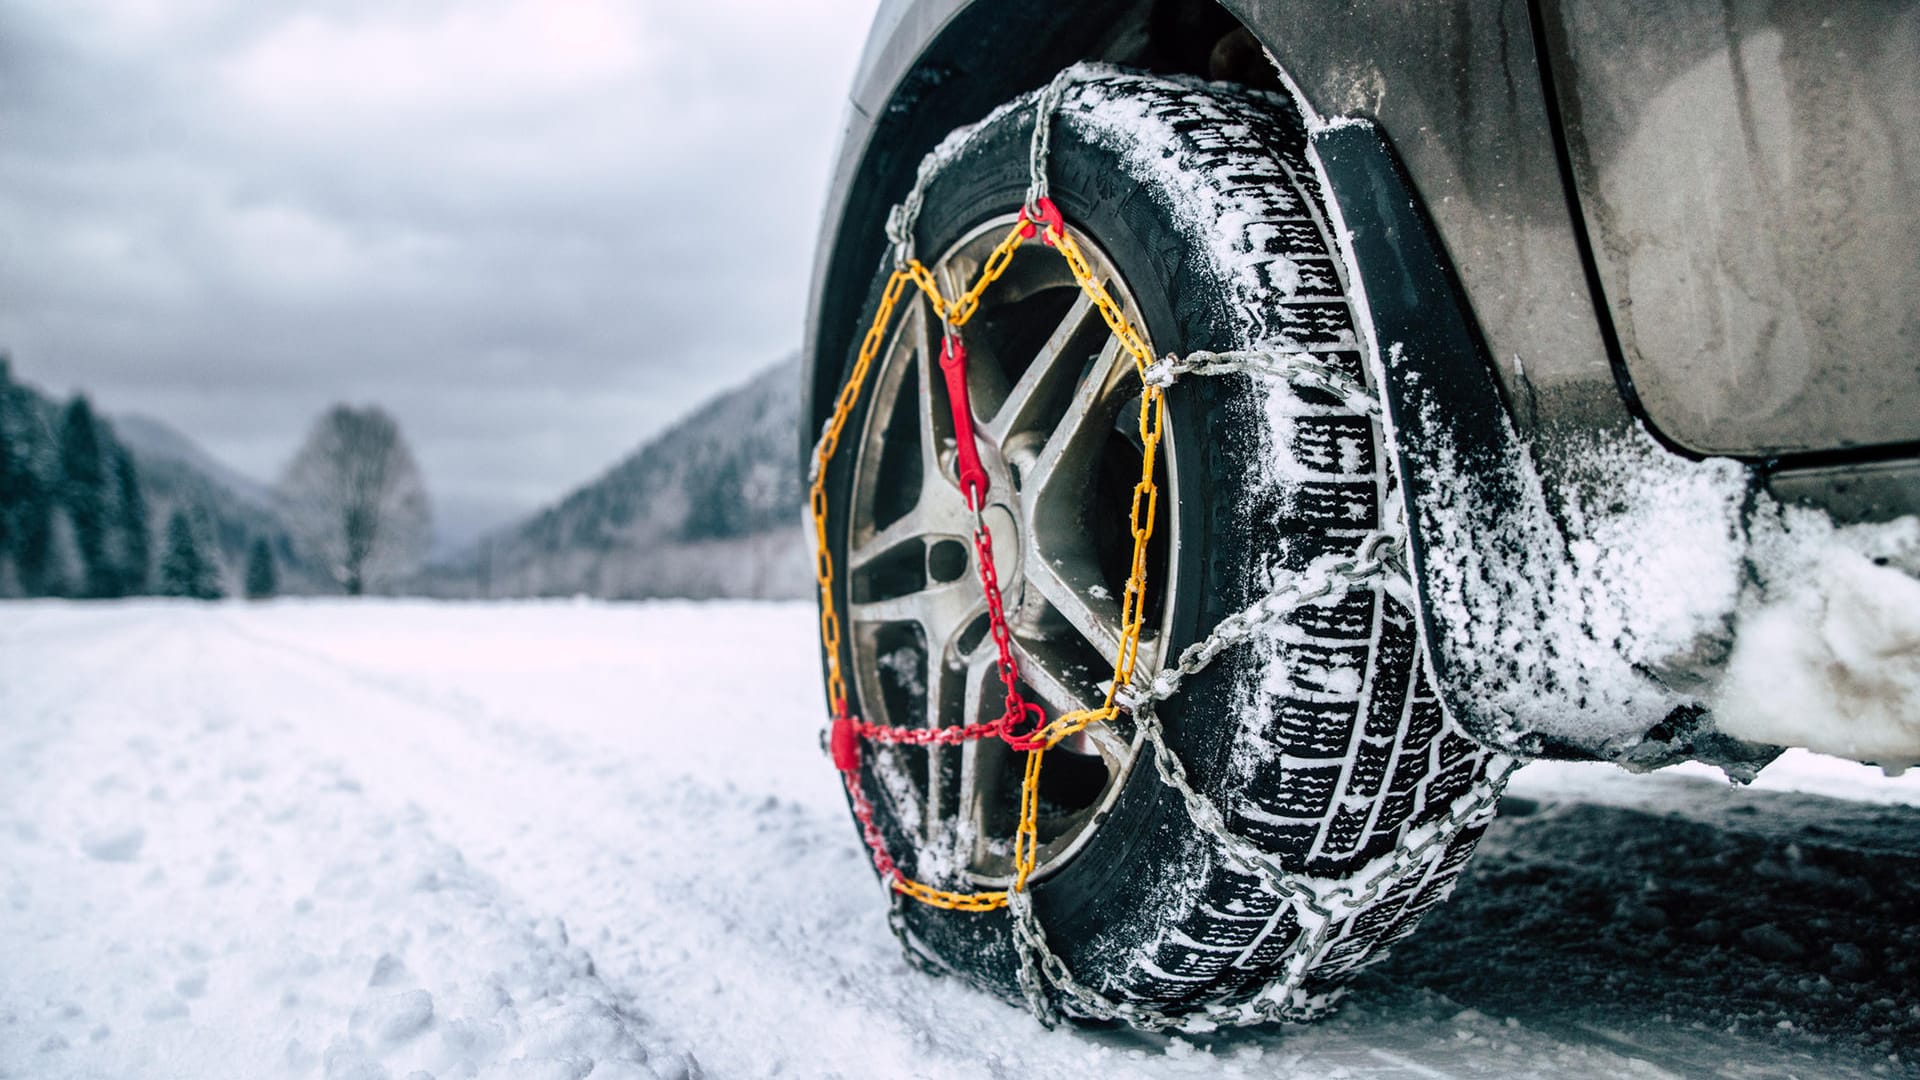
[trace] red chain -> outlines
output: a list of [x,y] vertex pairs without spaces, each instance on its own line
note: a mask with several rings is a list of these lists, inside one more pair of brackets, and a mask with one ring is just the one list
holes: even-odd
[[941,363],[946,379],[956,435],[958,478],[969,509],[976,515],[973,537],[979,573],[987,605],[990,630],[997,649],[997,666],[1006,692],[1004,713],[998,722],[998,735],[1010,741],[1019,738],[1011,731],[1031,715],[1034,719],[1033,731],[1045,725],[1044,711],[1037,705],[1026,701],[1017,689],[1018,670],[1011,649],[1011,635],[1002,606],[991,535],[982,516],[989,482],[978,456],[966,374],[967,353],[962,339],[950,329],[943,337]]
[[954,745],[999,734],[1004,722],[997,720],[956,727],[926,728],[889,727],[852,718],[853,731],[860,737],[874,742],[905,745]]
[[[1034,723],[1028,734],[1045,725],[1045,715],[1041,707],[1024,699],[1017,688],[1018,670],[1011,649],[1011,633],[1004,613],[995,564],[991,534],[975,506],[976,522],[973,535],[980,575],[987,605],[990,631],[997,649],[997,666],[1006,692],[1003,715],[995,723],[999,736],[1017,749],[1033,749],[1019,744],[1021,737],[1013,730],[1031,715]],[[974,496],[969,495],[969,504],[973,505]]]
[[850,798],[856,817],[862,828],[863,838],[870,849],[872,860],[876,870],[885,882],[892,885],[902,877],[886,846],[885,840],[876,823],[872,805],[861,790],[857,759],[854,768],[842,770],[843,781]]
[[[1029,738],[1047,723],[1043,707],[1025,699],[1018,689],[1018,667],[1012,652],[1010,629],[1004,612],[990,532],[982,516],[989,479],[979,459],[966,378],[966,349],[958,335],[950,332],[943,339],[941,361],[954,422],[958,455],[956,470],[967,505],[976,517],[972,537],[988,612],[989,627],[997,652],[997,668],[1005,689],[1004,712],[998,719],[961,726],[914,728],[873,724],[850,715],[845,699],[835,699],[829,745],[834,765],[840,771],[877,871],[889,884],[903,880],[874,818],[874,809],[860,787],[860,740],[900,745],[953,745],[997,735],[1017,751],[1045,749],[1045,744]],[[1014,730],[1030,719],[1032,726],[1021,732]],[[929,656],[928,664],[944,662],[944,658]],[[930,712],[938,703],[929,702]]]

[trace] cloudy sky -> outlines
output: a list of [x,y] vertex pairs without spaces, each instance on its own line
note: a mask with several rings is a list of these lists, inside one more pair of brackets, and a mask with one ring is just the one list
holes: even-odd
[[8,0],[0,5],[0,342],[21,377],[59,395],[84,388],[108,412],[143,412],[175,426],[242,471],[271,479],[319,411],[332,401],[379,402],[399,417],[437,497],[453,515],[506,514],[535,506],[588,478],[700,400],[798,346],[814,240],[845,95],[875,0],[343,0]]

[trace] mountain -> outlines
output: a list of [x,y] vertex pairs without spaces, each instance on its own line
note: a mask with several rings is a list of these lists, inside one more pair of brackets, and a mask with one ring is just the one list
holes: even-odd
[[225,464],[184,434],[161,420],[138,413],[120,413],[112,417],[112,425],[121,442],[131,449],[142,462],[171,461],[202,475],[231,494],[263,507],[271,504],[270,490],[267,485]]
[[255,538],[265,538],[278,564],[280,591],[291,593],[334,591],[329,579],[303,555],[290,530],[274,507],[269,488],[217,459],[188,437],[160,420],[136,414],[122,414],[112,418],[113,429],[135,457],[149,502],[155,506],[155,520],[162,524],[176,505],[198,511],[207,521],[216,540],[228,593],[235,594],[248,549]]
[[797,597],[806,595],[811,581],[802,528],[803,495],[792,452],[798,440],[798,357],[769,368],[742,386],[718,396],[589,483],[520,523],[489,535],[461,555],[432,566],[416,586],[430,594],[456,596],[558,596],[582,594],[611,598],[688,597]]

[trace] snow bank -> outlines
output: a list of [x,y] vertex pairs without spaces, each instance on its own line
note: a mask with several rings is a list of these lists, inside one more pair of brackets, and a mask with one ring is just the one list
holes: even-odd
[[1518,501],[1489,494],[1468,470],[1451,466],[1446,439],[1430,437],[1414,450],[1437,456],[1451,490],[1419,511],[1427,540],[1426,583],[1443,623],[1458,632],[1449,645],[1460,685],[1475,686],[1516,743],[1539,731],[1607,752],[1625,752],[1677,708],[1704,708],[1719,732],[1759,744],[1806,747],[1861,760],[1899,765],[1920,755],[1920,518],[1839,527],[1822,511],[1776,502],[1736,461],[1681,459],[1637,429],[1560,438],[1543,456],[1559,471],[1550,484],[1525,446],[1511,469],[1522,481]]
[[1761,582],[1742,611],[1733,653],[1712,708],[1718,728],[1726,733],[1760,743],[1797,746],[1897,768],[1920,762],[1920,585],[1911,568],[1920,557],[1920,520],[1908,517],[1888,525],[1836,529],[1822,514],[1789,508],[1767,517],[1756,541]]

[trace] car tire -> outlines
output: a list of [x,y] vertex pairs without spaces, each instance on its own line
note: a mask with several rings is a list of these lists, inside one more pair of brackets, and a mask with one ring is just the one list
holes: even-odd
[[[1118,770],[1079,846],[1033,880],[1031,902],[1049,946],[1077,982],[1140,1017],[1190,1017],[1198,1021],[1295,1019],[1317,1014],[1345,978],[1378,956],[1446,896],[1481,833],[1506,760],[1467,737],[1448,717],[1434,687],[1409,592],[1373,582],[1295,609],[1194,675],[1158,709],[1168,745],[1233,835],[1265,853],[1267,872],[1236,863],[1149,761],[1152,751],[1125,717],[1112,725],[1140,766]],[[1157,355],[1263,347],[1310,352],[1363,384],[1369,381],[1353,295],[1311,163],[1306,129],[1291,101],[1229,87],[1101,68],[1084,70],[1066,87],[1051,129],[1050,192],[1077,238],[1103,253]],[[1170,549],[1156,554],[1149,589],[1160,590],[1154,653],[1162,664],[1324,557],[1352,552],[1397,519],[1391,452],[1376,417],[1338,398],[1257,373],[1184,377],[1166,392]],[[935,152],[912,242],[926,258],[1018,211],[1027,190],[1033,94],[952,136]],[[932,792],[952,769],[918,749],[872,747],[860,781],[902,871],[949,889],[971,887],[952,852],[937,850]],[[1019,997],[1021,961],[1009,912],[959,913],[899,900],[898,930],[921,961],[1012,999]],[[905,438],[870,392],[849,416],[850,444],[827,467],[830,554],[847,566],[863,491],[884,491],[887,438]],[[854,713],[916,716],[902,701],[931,681],[935,647],[923,642],[922,677],[880,677],[884,659],[849,632],[840,662],[873,677],[849,679]],[[1299,909],[1274,888],[1273,874],[1330,900],[1326,927],[1303,926]],[[1095,500],[1073,529],[1126,533],[1126,511]],[[975,354],[974,336],[1019,335],[1017,303],[998,322],[987,308],[967,334]],[[844,611],[861,601],[858,574],[842,574],[832,599]],[[1100,1016],[1055,985],[1056,1002],[1069,1016]],[[1000,701],[987,694],[966,721],[993,719]],[[876,275],[863,312],[871,319],[888,275]],[[1030,241],[1019,259],[1059,258]],[[1041,603],[1016,588],[1011,604]],[[997,850],[974,834],[969,851]],[[940,711],[923,701],[919,722]]]

